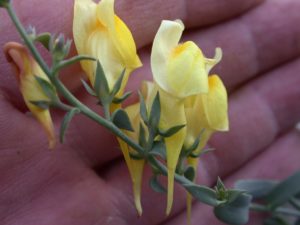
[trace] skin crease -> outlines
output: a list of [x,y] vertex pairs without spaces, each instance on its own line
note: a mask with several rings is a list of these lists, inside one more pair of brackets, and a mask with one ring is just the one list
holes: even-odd
[[[214,71],[220,75],[230,92],[230,132],[215,135],[209,144],[218,150],[202,158],[199,168],[199,182],[212,185],[219,174],[229,186],[237,179],[246,178],[267,178],[282,179],[300,168],[300,133],[293,128],[300,119],[300,75],[300,61],[298,57],[300,48],[300,29],[297,25],[300,20],[300,2],[296,0],[268,0],[264,1],[250,0],[210,0],[168,1],[116,0],[116,12],[130,27],[137,42],[144,67],[132,74],[128,89],[137,89],[142,79],[150,79],[149,56],[150,45],[161,19],[182,19],[188,25],[183,39],[195,41],[203,50],[206,55],[211,57],[216,46],[222,47],[224,54],[223,59]],[[68,131],[65,145],[58,144],[54,151],[47,150],[47,140],[38,123],[26,113],[26,109],[19,93],[16,80],[3,54],[0,54],[0,222],[4,225],[72,225],[91,225],[160,224],[177,225],[186,223],[185,206],[185,194],[181,188],[177,188],[172,214],[169,218],[164,217],[166,196],[152,192],[148,186],[150,171],[146,169],[142,198],[144,212],[142,217],[138,219],[133,203],[130,179],[114,138],[105,130],[82,116],[75,118]],[[59,1],[33,0],[18,2],[17,11],[23,23],[36,25],[38,31],[63,32],[71,38],[71,29],[73,0]],[[96,110],[101,111],[95,104],[95,100],[87,96],[80,86],[78,76],[80,72],[78,65],[65,71],[62,75],[65,82],[81,100]],[[0,8],[0,46],[11,40],[20,40],[4,10]],[[193,224],[219,224],[208,207],[195,202],[192,219]],[[53,111],[56,129],[58,129],[63,113],[59,111]],[[255,214],[249,224],[261,224],[261,217]]]

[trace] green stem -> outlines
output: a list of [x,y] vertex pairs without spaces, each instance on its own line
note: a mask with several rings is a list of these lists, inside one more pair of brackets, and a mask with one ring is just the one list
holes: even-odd
[[[57,102],[57,106],[62,109],[68,111],[72,110],[74,107],[79,109],[82,114],[95,121],[102,126],[108,129],[115,135],[121,139],[134,149],[141,155],[145,155],[145,150],[138,144],[130,138],[125,134],[116,126],[109,120],[102,117],[93,111],[77,99],[64,85],[59,79],[56,72],[59,67],[50,69],[41,56],[35,46],[32,40],[28,37],[26,32],[15,13],[10,3],[7,8],[9,14],[18,31],[35,59],[42,69],[52,82],[53,84],[62,95],[68,101],[72,107],[65,104],[61,102]],[[191,186],[204,189],[214,196],[215,192],[213,189],[204,186],[196,185],[192,182],[179,174],[175,174],[175,180],[188,190],[189,187]],[[162,175],[168,176],[168,170],[166,166],[154,157],[150,155],[147,155],[147,160],[153,165],[158,168]],[[73,60],[67,61],[60,65],[60,68],[64,67],[79,59],[74,58]],[[105,114],[106,118],[109,118],[109,113],[106,109]],[[215,203],[206,203],[214,206],[215,206]]]
[[7,8],[6,8],[9,15],[16,28],[27,46],[31,52],[34,58],[38,63],[42,69],[48,76],[51,74],[48,66],[39,53],[35,47],[35,46],[31,39],[29,37],[28,39],[27,33],[21,23],[19,19],[16,15],[11,2],[9,2]]
[[274,210],[272,210],[266,206],[261,204],[253,203],[252,203],[250,207],[251,210],[259,212],[265,212],[279,214],[284,214],[290,216],[299,217],[300,219],[300,212],[289,208],[283,207],[279,207]]
[[68,102],[79,109],[80,109],[81,113],[85,115],[89,118],[95,121],[99,124],[111,131],[114,134],[124,141],[133,148],[143,155],[144,149],[126,135],[117,127],[111,122],[103,118],[83,104],[65,87],[61,81],[54,76],[52,80],[53,83],[56,87],[67,100]]

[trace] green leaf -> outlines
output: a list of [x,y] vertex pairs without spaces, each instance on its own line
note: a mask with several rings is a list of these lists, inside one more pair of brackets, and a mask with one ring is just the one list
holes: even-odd
[[125,74],[126,70],[124,69],[120,75],[118,79],[114,85],[114,86],[111,92],[111,96],[113,96],[113,97],[120,91],[121,87]]
[[140,123],[139,132],[139,145],[143,147],[146,147],[147,143],[145,130],[143,125],[144,124]]
[[196,199],[199,201],[212,206],[217,206],[219,203],[218,199],[217,201],[217,196],[215,191],[212,189],[205,186],[198,185],[194,184],[183,184],[184,188]]
[[195,169],[191,166],[189,166],[189,168],[188,166],[184,172],[184,175],[188,180],[193,181],[194,181],[196,174]]
[[194,158],[199,158],[201,154],[202,150],[201,150],[199,154],[192,153],[198,148],[201,138],[201,136],[205,130],[206,129],[202,129],[192,145],[188,148],[185,151],[187,156]]
[[42,100],[40,101],[30,101],[30,103],[40,108],[45,110],[49,109],[49,108],[51,104],[52,103],[48,101],[44,101]]
[[112,102],[115,104],[120,104],[126,100],[127,98],[131,96],[132,92],[126,92],[122,97],[118,98],[119,97],[114,97]]
[[220,177],[217,178],[217,182],[216,186],[217,190],[222,190],[222,191],[226,190],[226,188]]
[[123,129],[130,131],[134,131],[131,124],[130,120],[126,112],[122,109],[117,109],[112,115],[112,121],[118,128]]
[[290,202],[291,205],[295,208],[300,211],[300,200],[299,200],[296,198],[291,198],[289,202]]
[[148,114],[146,105],[145,100],[143,96],[140,92],[138,92],[139,96],[140,104],[140,114],[142,119],[147,126],[148,124]]
[[240,190],[230,189],[226,191],[227,200],[226,203],[230,203],[236,200],[240,195],[246,193]]
[[300,170],[293,175],[289,177],[285,180],[281,182],[273,188],[270,192],[266,197],[266,199],[271,209],[274,209],[290,200],[291,198],[299,193],[300,193]]
[[187,125],[180,125],[167,129],[169,130],[163,131],[159,129],[159,131],[158,131],[161,136],[164,137],[170,137],[178,132]]
[[252,198],[250,195],[246,194],[240,194],[234,201],[225,203],[219,205],[214,208],[214,213],[215,215],[219,220],[228,224],[235,225],[243,225],[247,223],[249,219],[249,209]]
[[277,181],[267,180],[240,180],[235,183],[235,188],[241,190],[243,190],[249,194],[255,199],[259,198],[263,198],[268,195],[268,194],[278,183]]
[[49,45],[51,38],[51,34],[48,32],[43,33],[39,34],[36,38],[35,36],[34,42],[38,42],[42,44],[47,50],[50,50],[50,45]]
[[158,181],[158,177],[157,176],[153,176],[150,180],[150,187],[155,191],[159,193],[165,193],[167,192],[165,187]]
[[64,57],[63,58],[67,57],[69,55],[71,47],[72,41],[73,40],[68,39],[65,44],[63,49]]
[[105,102],[102,101],[106,101],[108,96],[109,96],[109,88],[107,80],[105,74],[101,65],[99,61],[97,61],[97,65],[95,79],[94,88],[95,92],[97,95],[101,100],[103,105],[105,105]]
[[149,122],[150,126],[155,129],[158,127],[160,119],[160,115],[161,111],[160,100],[159,93],[158,91],[153,101],[150,113]]
[[269,218],[264,221],[264,225],[289,225],[289,223],[283,218],[279,216],[276,216]]
[[166,148],[165,144],[163,140],[159,141],[154,141],[151,151],[149,153],[152,155],[161,157],[162,159],[166,159]]
[[94,91],[90,86],[85,80],[81,79],[81,81],[85,89],[89,94],[93,96],[97,96],[95,92]]
[[46,80],[38,76],[35,76],[35,78],[38,83],[42,89],[45,95],[52,100],[58,99],[57,98],[57,96],[56,91],[53,85]]
[[67,113],[66,114],[62,122],[60,129],[60,142],[63,143],[64,141],[65,132],[68,127],[70,122],[74,116],[74,115],[79,113],[81,111],[77,108],[73,108],[72,110]]

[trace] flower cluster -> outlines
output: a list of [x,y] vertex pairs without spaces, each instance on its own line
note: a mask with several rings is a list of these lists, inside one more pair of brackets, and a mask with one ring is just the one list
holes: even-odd
[[[85,60],[81,61],[82,68],[86,74],[92,88],[85,83],[89,93],[99,98],[99,102],[106,108],[106,119],[117,125],[126,135],[137,143],[144,149],[142,153],[137,151],[134,147],[119,137],[118,140],[132,179],[135,203],[138,213],[142,214],[141,197],[141,186],[144,166],[146,162],[150,162],[152,156],[159,153],[161,160],[167,163],[167,201],[166,214],[170,213],[172,206],[175,174],[184,175],[188,171],[192,171],[193,176],[189,176],[190,181],[194,181],[198,160],[208,140],[215,131],[228,131],[227,100],[226,90],[220,78],[216,75],[209,75],[211,70],[222,58],[222,50],[217,47],[215,57],[211,59],[206,58],[199,47],[192,41],[179,43],[185,27],[180,20],[171,21],[163,20],[154,39],[151,55],[151,66],[154,82],[144,82],[141,93],[140,102],[123,109],[121,103],[126,97],[124,90],[130,75],[134,70],[142,65],[137,53],[135,42],[130,31],[124,22],[114,13],[114,0],[102,0],[98,4],[91,0],[75,0],[73,30],[74,39],[78,54],[87,56],[96,60]],[[5,49],[8,60],[12,62],[17,73],[21,91],[29,109],[41,123],[47,132],[50,147],[54,147],[55,139],[54,131],[48,107],[59,103],[55,88],[49,79],[23,46],[15,43],[9,43]],[[50,41],[50,49],[52,53],[56,71],[59,66],[70,63],[62,60],[69,53],[70,41],[65,42],[63,37],[59,35],[57,39]],[[71,110],[66,120],[70,122],[70,116],[79,111],[81,107]],[[191,196],[188,194],[188,207],[191,207]],[[151,165],[155,174],[155,165]],[[55,72],[51,78],[56,79]]]
[[[196,170],[198,159],[189,155],[199,155],[212,133],[216,131],[228,131],[227,104],[227,94],[223,83],[217,75],[208,76],[211,68],[221,60],[222,54],[221,49],[217,48],[215,57],[211,59],[206,59],[201,50],[194,42],[188,41],[184,43],[179,43],[184,27],[180,20],[174,21],[163,21],[154,39],[151,56],[151,65],[154,81],[153,85],[148,83],[146,89],[143,93],[147,106],[149,110],[158,91],[160,98],[161,111],[158,130],[167,130],[175,126],[186,125],[171,136],[163,138],[166,148],[166,157],[168,172],[168,178],[167,215],[171,211],[173,196],[174,177],[180,155],[184,151],[188,151],[200,139],[195,149],[187,155],[187,163]],[[75,0],[74,23],[73,27],[75,44],[79,53],[93,56],[101,63],[110,89],[114,86],[125,67],[126,73],[119,95],[122,94],[130,73],[136,68],[140,67],[141,63],[136,53],[136,47],[131,34],[129,30],[120,18],[114,14],[114,0],[102,0],[98,5],[90,0]],[[136,151],[123,141],[119,140],[120,145],[132,179],[136,206],[140,215],[142,211],[140,197],[142,176],[145,159],[135,159],[130,155]],[[142,117],[139,113],[140,105],[136,104],[126,109],[135,132],[125,131],[133,140],[139,141]],[[96,62],[83,62],[82,66],[92,85],[95,81]]]

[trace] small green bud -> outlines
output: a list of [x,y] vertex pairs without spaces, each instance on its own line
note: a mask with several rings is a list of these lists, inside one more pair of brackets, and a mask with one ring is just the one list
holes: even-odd
[[65,38],[63,34],[59,34],[58,37],[53,40],[51,44],[51,50],[53,58],[54,59],[57,61],[60,61],[64,59],[69,53],[71,45],[71,40],[65,40]]
[[7,8],[10,2],[10,0],[0,0],[0,7]]
[[26,30],[27,34],[28,35],[30,39],[34,40],[36,37],[36,31],[35,27],[34,27],[30,25],[29,26]]

